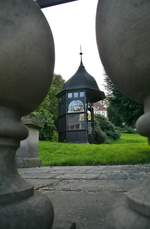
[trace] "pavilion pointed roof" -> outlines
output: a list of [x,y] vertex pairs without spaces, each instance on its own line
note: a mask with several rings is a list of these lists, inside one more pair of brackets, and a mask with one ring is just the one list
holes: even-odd
[[100,90],[98,86],[96,81],[93,76],[90,75],[86,70],[84,66],[81,58],[80,66],[79,67],[77,71],[64,85],[64,89],[65,91],[74,90],[79,90],[86,89],[89,99],[90,102],[95,102],[101,100],[102,100],[106,97],[105,96],[104,92]]

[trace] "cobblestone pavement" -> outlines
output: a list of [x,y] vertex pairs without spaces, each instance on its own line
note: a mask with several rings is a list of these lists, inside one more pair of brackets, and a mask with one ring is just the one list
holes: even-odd
[[136,165],[134,166],[95,166],[55,167],[46,167],[36,168],[20,169],[19,171],[24,178],[29,182],[34,185],[35,189],[41,191],[47,195],[52,200],[55,210],[55,216],[54,229],[68,229],[72,222],[77,222],[77,229],[99,229],[103,228],[106,216],[111,210],[112,204],[120,198],[125,198],[125,193],[137,185],[142,185],[142,181],[150,175],[150,165]]

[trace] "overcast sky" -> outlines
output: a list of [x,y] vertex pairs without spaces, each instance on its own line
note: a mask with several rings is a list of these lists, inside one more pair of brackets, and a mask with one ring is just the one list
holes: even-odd
[[100,60],[97,48],[96,40],[95,27],[95,21],[97,4],[98,0],[81,0],[69,3],[51,7],[43,9],[43,13],[44,13],[49,23],[53,33],[55,44],[55,51],[56,55],[55,64],[55,74],[61,74],[65,80],[69,79],[76,71],[78,67],[80,62],[80,58],[79,54],[80,50],[80,45],[82,45],[82,49],[84,54],[83,57],[83,62],[85,67],[90,74],[95,77],[100,88],[100,89],[104,89],[103,84],[104,86],[104,70]]

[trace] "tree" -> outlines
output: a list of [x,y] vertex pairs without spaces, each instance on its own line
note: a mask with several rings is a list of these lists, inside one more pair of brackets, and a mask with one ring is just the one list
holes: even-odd
[[38,108],[37,110],[32,113],[32,117],[40,121],[42,125],[42,127],[40,130],[40,139],[43,140],[51,140],[55,131],[56,131],[56,123],[58,112],[58,101],[56,97],[56,96],[63,88],[64,82],[63,78],[59,75],[54,75],[52,83],[50,88],[46,97],[42,103]]
[[122,126],[124,123],[124,125],[134,127],[135,125],[136,120],[143,114],[143,105],[139,104],[138,103],[123,95],[116,86],[112,83],[111,79],[107,76],[105,78],[107,93],[108,91],[108,100],[109,104],[108,109],[108,114],[109,120],[117,126]]

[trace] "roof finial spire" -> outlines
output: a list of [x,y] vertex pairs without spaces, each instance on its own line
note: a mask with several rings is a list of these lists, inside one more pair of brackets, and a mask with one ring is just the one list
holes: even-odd
[[80,51],[81,61],[81,65],[83,65],[82,57],[83,53],[82,50],[82,46],[80,44]]

